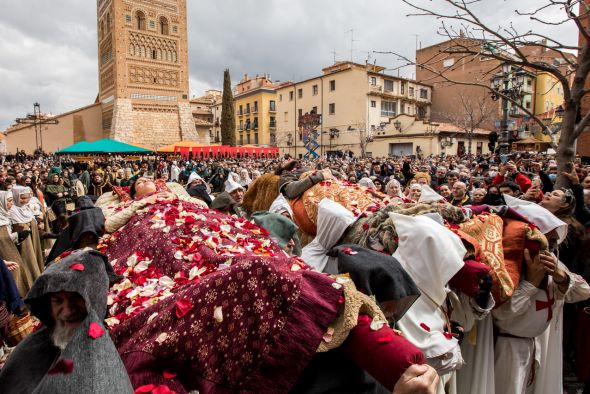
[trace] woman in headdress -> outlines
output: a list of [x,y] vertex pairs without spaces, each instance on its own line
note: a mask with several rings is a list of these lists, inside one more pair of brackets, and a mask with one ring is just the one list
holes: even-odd
[[21,232],[25,231],[30,232],[30,236],[20,242],[19,248],[23,264],[20,271],[24,279],[19,279],[19,289],[24,287],[27,292],[32,284],[43,271],[44,267],[43,251],[36,219],[32,210],[29,205],[32,195],[32,190],[27,187],[16,186],[11,190],[14,204],[9,213],[9,217],[14,231]]
[[32,277],[27,278],[28,271],[21,271],[20,267],[24,266],[23,265],[21,256],[16,244],[23,240],[29,233],[25,231],[19,233],[13,230],[9,216],[9,212],[13,205],[13,199],[11,191],[0,191],[0,257],[7,261],[17,262],[18,268],[13,274],[21,295],[24,296],[33,281]]

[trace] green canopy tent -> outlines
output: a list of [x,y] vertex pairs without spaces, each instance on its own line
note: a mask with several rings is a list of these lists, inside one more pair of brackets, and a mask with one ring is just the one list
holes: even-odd
[[154,151],[152,150],[128,144],[107,138],[108,139],[103,139],[90,143],[84,141],[66,148],[57,152],[59,154],[78,154],[115,153],[130,154],[149,153]]
[[82,141],[77,143],[63,149],[55,153],[62,154],[75,154],[84,153],[88,152],[88,146],[91,144],[85,141]]

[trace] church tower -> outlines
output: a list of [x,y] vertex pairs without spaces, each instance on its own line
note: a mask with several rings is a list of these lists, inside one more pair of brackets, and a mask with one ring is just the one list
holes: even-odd
[[104,136],[126,142],[157,147],[183,140],[191,140],[205,144],[209,143],[209,135],[198,135],[189,103],[189,83],[186,0],[97,0],[99,83],[99,99],[102,106],[102,127]]

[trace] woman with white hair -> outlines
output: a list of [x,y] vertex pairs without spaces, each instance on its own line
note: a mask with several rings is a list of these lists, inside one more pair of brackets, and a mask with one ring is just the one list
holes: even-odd
[[243,168],[239,170],[239,178],[238,182],[243,188],[247,189],[250,184],[251,184],[252,180],[249,174],[247,169]]

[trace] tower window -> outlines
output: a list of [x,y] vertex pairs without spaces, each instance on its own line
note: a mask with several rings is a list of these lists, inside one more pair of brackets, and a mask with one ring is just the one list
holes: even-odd
[[160,34],[164,35],[168,35],[169,33],[169,25],[167,19],[164,17],[160,17],[159,24],[160,30]]
[[152,50],[152,59],[155,59],[153,60],[157,59],[157,52],[154,48],[154,50]]
[[141,11],[137,11],[136,14],[135,18],[136,20],[136,28],[139,30],[145,30],[146,28],[146,21],[145,14]]

